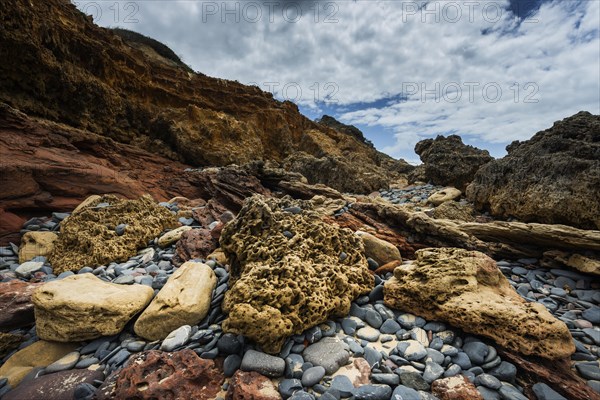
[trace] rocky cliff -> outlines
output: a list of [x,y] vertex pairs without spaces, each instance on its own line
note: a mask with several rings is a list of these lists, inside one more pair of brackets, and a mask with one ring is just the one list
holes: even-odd
[[[63,124],[63,141],[70,142],[71,127],[86,133],[87,148],[104,149],[105,143],[124,144],[136,150],[194,166],[241,164],[256,160],[267,160],[280,162],[300,149],[316,159],[328,158],[332,163],[311,162],[311,167],[331,168],[331,163],[356,177],[349,181],[326,177],[327,170],[317,172],[314,179],[324,179],[327,184],[341,190],[365,192],[379,188],[372,186],[392,181],[405,164],[383,155],[355,135],[311,121],[300,114],[296,105],[290,102],[280,102],[258,88],[194,73],[167,47],[149,38],[128,31],[104,29],[96,25],[67,0],[52,0],[33,4],[24,0],[7,0],[1,8],[0,57],[3,61],[0,65],[0,102],[33,117]],[[54,162],[69,164],[71,157],[79,157],[75,148],[63,148],[63,155]],[[12,148],[3,159],[2,172],[15,168]],[[301,164],[288,162],[289,167],[306,170]],[[140,168],[138,180],[143,180],[146,168]],[[57,143],[47,139],[42,147],[53,146]],[[111,160],[100,152],[100,158]],[[7,208],[1,201],[0,208]],[[368,180],[376,183],[364,184]]]

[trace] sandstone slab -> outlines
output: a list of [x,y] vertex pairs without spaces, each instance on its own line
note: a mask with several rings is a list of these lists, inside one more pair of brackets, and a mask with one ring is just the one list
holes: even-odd
[[130,320],[148,304],[152,298],[154,292],[150,287],[143,285],[122,285],[105,282],[89,273],[80,275],[73,275],[59,281],[54,281],[46,283],[37,289],[31,297],[35,307],[36,328],[39,338],[61,342],[80,341],[117,334],[123,329],[126,323]]
[[[254,196],[249,198],[235,220],[227,224],[220,239],[221,248],[229,258],[231,268],[230,289],[224,296],[223,311],[229,315],[223,323],[224,331],[244,335],[260,344],[263,350],[269,353],[278,353],[287,337],[323,322],[332,316],[344,316],[349,312],[351,301],[360,295],[369,293],[375,280],[369,272],[361,240],[350,231],[323,222],[319,214],[311,211],[312,202],[287,198],[279,199]],[[286,231],[293,234],[285,236]]]
[[168,336],[170,332],[184,325],[197,325],[207,314],[209,310],[213,291],[216,285],[217,279],[212,269],[205,264],[197,262],[186,262],[170,277],[164,286],[140,316],[134,326],[135,332],[140,336],[152,341],[162,339]]
[[49,257],[52,253],[54,249],[54,243],[59,236],[53,232],[35,231],[24,233],[21,241],[21,245],[19,251],[19,263],[23,263],[37,256]]
[[526,355],[535,355],[550,359],[559,359],[568,357],[576,350],[572,338],[566,325],[551,315],[542,304],[527,302],[519,296],[497,267],[494,261],[482,253],[453,248],[421,249],[416,254],[417,258],[415,263],[398,267],[394,271],[394,277],[384,284],[384,301],[388,306],[413,313],[429,320],[445,321],[468,332],[478,334],[492,339],[502,346],[512,349]]
[[12,280],[12,281],[0,283],[0,329],[7,330],[30,325],[34,322],[34,307],[31,301],[31,294],[42,284],[38,283],[29,283],[18,280]]
[[0,376],[6,377],[11,387],[15,388],[28,373],[35,367],[45,367],[61,358],[74,350],[78,347],[78,343],[61,343],[49,342],[44,340],[40,340],[20,350],[11,356],[0,368]]
[[354,233],[362,239],[366,257],[369,257],[376,261],[380,266],[395,261],[400,261],[402,260],[400,252],[396,246],[369,233],[361,231],[358,231]]
[[92,384],[94,380],[103,380],[105,375],[101,372],[84,369],[63,371],[47,375],[43,375],[39,377],[26,382],[16,388],[3,397],[3,400],[73,400],[76,387],[82,383],[87,383]]
[[210,400],[215,399],[220,391],[224,378],[223,374],[213,360],[202,359],[193,351],[189,349],[171,353],[154,350],[137,354],[131,358],[127,366],[113,375],[97,391],[97,400],[118,399],[137,399],[141,400],[162,399],[187,399]]

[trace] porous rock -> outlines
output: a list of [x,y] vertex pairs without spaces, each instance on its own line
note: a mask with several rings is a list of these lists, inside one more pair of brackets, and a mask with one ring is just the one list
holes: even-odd
[[31,296],[35,289],[39,287],[41,283],[30,283],[17,280],[6,282],[0,284],[0,329],[4,330],[8,330],[29,325],[34,322],[34,307],[31,301]]
[[32,231],[24,234],[21,240],[21,245],[19,251],[19,263],[23,263],[37,256],[49,257],[52,253],[54,249],[54,241],[58,238],[57,234],[53,232],[37,231]]
[[184,325],[197,325],[207,314],[210,308],[211,297],[217,281],[214,271],[207,265],[199,262],[186,262],[170,277],[164,286],[137,320],[134,326],[135,332],[140,336],[151,341],[165,338],[174,330]]
[[414,264],[400,266],[394,270],[394,277],[384,284],[384,301],[388,306],[416,314],[428,320],[445,321],[468,332],[491,338],[501,345],[527,355],[535,355],[550,359],[558,359],[568,357],[576,350],[569,330],[565,324],[552,316],[543,305],[533,302],[527,302],[519,296],[497,267],[493,259],[479,252],[453,248],[430,248],[417,251]]
[[[108,263],[112,261],[125,261],[131,257],[136,255],[136,251],[147,246],[148,242],[156,237],[164,230],[168,228],[174,228],[177,224],[175,217],[165,208],[155,203],[150,196],[143,196],[137,200],[124,200],[112,195],[106,195],[89,202],[83,207],[75,211],[61,223],[61,233],[55,244],[55,250],[50,260],[55,274],[70,270],[76,271],[85,266],[94,266]],[[119,236],[115,231],[115,227],[120,224],[127,224],[124,234]],[[109,205],[104,207],[97,207],[101,202]]]
[[15,334],[9,333],[0,332],[0,358],[2,358],[11,351],[18,347],[23,340],[24,340],[23,336]]
[[507,147],[508,155],[490,163],[480,169],[466,192],[468,198],[479,209],[489,210],[492,215],[499,217],[515,217],[526,222],[537,222],[549,224],[564,224],[586,229],[600,229],[600,138],[600,116],[584,112],[580,112],[572,116],[556,123],[549,129],[537,133],[529,140],[521,142],[515,141]]
[[238,370],[230,380],[226,400],[279,400],[282,398],[277,388],[269,378],[254,371],[249,372]]
[[172,353],[153,350],[140,353],[132,357],[127,366],[107,380],[104,385],[99,388],[96,394],[98,400],[119,399],[136,399],[140,400],[161,399],[186,399],[213,400],[220,391],[224,378],[222,371],[218,369],[213,360],[201,359],[193,350],[185,349]]
[[[235,220],[226,225],[220,240],[221,247],[230,260],[231,270],[230,288],[223,301],[223,311],[229,315],[223,323],[223,331],[245,335],[260,344],[263,350],[269,353],[278,353],[287,336],[303,331],[325,321],[331,316],[345,316],[349,311],[351,301],[361,294],[369,293],[375,279],[370,275],[360,239],[347,230],[323,222],[318,213],[310,212],[311,201],[294,201],[287,197],[279,199],[254,196],[249,198]],[[290,239],[284,234],[285,230],[293,234]],[[345,258],[339,257],[342,253],[346,254]]]
[[463,375],[456,375],[456,376],[440,379],[434,381],[431,388],[432,394],[436,396],[440,400],[483,400],[482,396],[474,385]]
[[122,285],[106,282],[89,273],[78,275],[73,275],[58,281],[54,281],[46,283],[37,289],[32,296],[32,301],[34,305],[37,333],[40,338],[60,342],[81,341],[117,334],[122,330],[127,322],[150,302],[154,293],[150,287],[143,285]]
[[473,206],[469,204],[462,204],[458,202],[452,201],[447,201],[434,208],[430,214],[433,218],[438,219],[448,219],[467,222],[473,222],[476,220],[475,216],[475,210]]

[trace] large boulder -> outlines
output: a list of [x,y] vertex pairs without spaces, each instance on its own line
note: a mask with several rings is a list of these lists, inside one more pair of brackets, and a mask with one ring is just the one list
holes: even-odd
[[222,308],[229,316],[223,323],[223,331],[244,335],[254,340],[268,353],[277,353],[288,336],[299,333],[334,316],[344,316],[349,312],[351,301],[360,295],[369,293],[374,283],[374,277],[369,273],[361,240],[350,231],[322,221],[320,214],[311,210],[312,201],[293,200],[288,197],[281,199],[253,196],[247,200],[237,218],[226,226],[220,238],[221,247],[230,260],[231,269],[230,290],[226,292]]
[[143,285],[122,285],[106,282],[89,273],[78,275],[73,275],[58,281],[47,282],[34,292],[31,298],[35,308],[36,332],[41,339],[62,342],[83,341],[105,336],[118,334],[131,319],[148,305],[154,293],[150,287]]
[[488,151],[479,149],[472,146],[463,144],[462,139],[456,135],[451,135],[447,137],[439,136],[434,139],[428,139],[418,142],[415,147],[415,151],[420,157],[423,164],[417,167],[409,176],[409,181],[414,182],[419,181],[430,182],[437,185],[452,186],[464,191],[467,185],[472,181],[475,174],[481,166],[493,160]]
[[[136,254],[138,249],[146,247],[149,241],[155,238],[164,230],[168,228],[174,228],[177,224],[176,219],[167,208],[160,206],[149,196],[144,196],[137,200],[124,200],[112,195],[108,195],[100,197],[96,196],[91,201],[87,201],[62,222],[58,240],[54,242],[55,248],[50,260],[55,274],[70,270],[76,271],[85,266],[93,266],[105,264],[114,261],[125,261]],[[126,224],[123,235],[119,235],[115,229],[118,225]]]
[[521,142],[516,141],[507,147],[508,155],[486,165],[479,170],[466,193],[468,198],[480,209],[489,210],[492,215],[505,218],[515,217],[526,222],[537,222],[551,224],[565,224],[587,229],[600,229],[600,156],[600,117],[583,111],[575,115],[555,123],[552,128],[537,133],[529,140]]
[[384,301],[388,306],[415,314],[427,319],[445,321],[465,331],[490,338],[502,346],[519,352],[526,355],[534,355],[550,359],[559,359],[568,357],[576,350],[568,328],[563,322],[553,317],[541,303],[525,301],[513,288],[497,267],[494,260],[482,253],[455,248],[428,248],[416,252],[416,260],[413,264],[400,266],[394,270],[394,277],[384,285]]
[[224,380],[224,375],[217,367],[213,360],[201,359],[193,350],[185,349],[173,353],[154,350],[140,353],[132,357],[127,366],[111,375],[99,389],[96,393],[97,400],[120,399],[137,399],[141,400],[162,399],[180,399],[213,400],[221,390],[221,386]]
[[191,261],[185,263],[169,278],[167,282],[151,303],[140,316],[134,326],[135,333],[151,341],[165,338],[174,330],[184,325],[196,325],[206,316],[209,310],[213,291],[216,285],[217,279],[212,269],[206,264]]

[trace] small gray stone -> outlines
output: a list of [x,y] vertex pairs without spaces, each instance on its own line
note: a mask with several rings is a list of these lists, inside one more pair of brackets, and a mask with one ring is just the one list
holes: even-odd
[[428,361],[427,360],[425,369],[423,374],[423,378],[426,382],[431,383],[440,377],[445,373],[444,368],[437,364],[433,362]]
[[391,400],[421,400],[419,393],[415,390],[411,388],[402,385],[398,385],[394,390],[391,397]]
[[364,355],[365,360],[368,362],[371,369],[380,367],[379,366],[380,361],[381,363],[382,358],[382,354],[377,350],[371,347],[367,346],[364,349],[365,352]]
[[382,316],[376,311],[374,310],[367,310],[365,317],[365,321],[372,327],[376,329],[380,328],[383,322]]
[[520,392],[513,386],[509,384],[503,384],[499,391],[503,399],[508,400],[528,400],[526,396],[525,396]]
[[283,376],[286,366],[285,362],[282,358],[270,355],[254,350],[249,350],[244,355],[241,365],[241,369],[244,371],[256,371],[265,376],[273,378]]
[[600,369],[597,364],[593,365],[584,363],[579,363],[575,365],[575,366],[579,374],[584,378],[590,380],[600,380]]
[[351,381],[347,376],[343,375],[339,375],[334,377],[330,384],[330,388],[337,390],[342,397],[348,397],[352,395],[354,391],[354,387]]
[[172,351],[177,348],[186,344],[190,337],[192,331],[191,326],[185,325],[176,329],[169,334],[163,341],[160,347],[161,350],[168,351]]
[[99,359],[95,357],[87,357],[89,358],[84,358],[79,360],[75,366],[75,368],[82,369],[84,369],[90,367],[91,365],[99,363]]
[[380,332],[386,334],[394,334],[401,329],[401,327],[395,320],[391,319],[387,319],[383,323],[380,328]]
[[455,364],[453,364],[449,367],[448,367],[444,374],[444,377],[450,377],[455,376],[461,373],[462,369],[459,365]]
[[242,348],[242,345],[237,336],[237,335],[230,333],[224,333],[218,340],[217,345],[219,352],[225,355],[236,354],[240,352]]
[[473,341],[471,342],[465,343],[463,347],[463,351],[467,354],[472,363],[476,365],[482,365],[485,359],[489,352],[488,346],[482,342],[478,341]]
[[302,376],[301,382],[304,387],[311,387],[320,382],[325,375],[326,371],[322,366],[316,366],[307,369]]
[[484,400],[501,400],[501,396],[499,392],[495,390],[492,390],[483,386],[477,386],[477,389],[482,396]]
[[369,384],[365,385],[362,385],[355,389],[353,394],[355,400],[386,400],[390,399],[390,395],[392,394],[392,390],[390,386],[383,384]]
[[425,348],[419,341],[413,340],[408,340],[403,342],[398,343],[397,348],[398,351],[401,356],[410,361],[415,361],[420,360],[427,356],[427,352]]
[[113,280],[113,283],[118,284],[133,284],[134,282],[134,277],[131,275],[122,275]]
[[301,381],[298,379],[283,379],[279,384],[278,388],[280,393],[285,400],[292,396],[295,392],[300,391],[303,389]]
[[594,306],[591,307],[587,309],[581,314],[583,318],[590,322],[594,324],[600,324],[600,307]]
[[[366,340],[370,342],[375,342],[379,339],[380,335],[380,331],[370,326],[367,326],[360,329],[356,332],[356,336],[361,339]],[[374,311],[373,312],[378,315],[380,315]]]
[[357,322],[353,319],[349,318],[344,318],[341,323],[342,328],[345,334],[348,335],[354,335],[356,331],[357,326]]
[[44,262],[27,261],[19,265],[14,272],[15,272],[17,276],[28,279],[32,274],[42,269]]
[[79,360],[80,356],[79,352],[75,351],[67,354],[60,359],[51,364],[45,368],[45,373],[47,374],[66,370],[71,369],[76,365]]
[[499,379],[489,374],[483,373],[478,375],[475,381],[475,384],[478,385],[484,386],[490,389],[497,390],[499,390],[502,385]]
[[400,382],[400,376],[394,373],[373,373],[371,376],[371,380],[375,383],[385,384],[386,385],[395,386],[399,384]]
[[467,354],[463,352],[459,352],[458,354],[452,357],[452,362],[459,365],[463,370],[467,370],[472,367],[472,364],[470,359]]
[[555,391],[546,384],[544,383],[537,383],[532,386],[532,388],[538,400],[567,400],[567,399]]
[[304,360],[310,362],[315,366],[323,366],[328,374],[331,375],[343,365],[347,363],[349,359],[349,353],[347,349],[348,346],[336,337],[327,337],[311,345],[304,349],[303,354]]
[[493,368],[488,373],[499,379],[501,381],[509,382],[513,382],[516,378],[517,370],[513,364],[503,361],[498,366]]
[[146,342],[144,341],[135,341],[128,343],[126,346],[127,350],[131,351],[132,352],[139,352],[143,350],[146,344]]
[[231,377],[239,368],[241,364],[242,360],[240,356],[236,354],[231,354],[226,357],[224,361],[223,366],[224,375],[227,377]]

